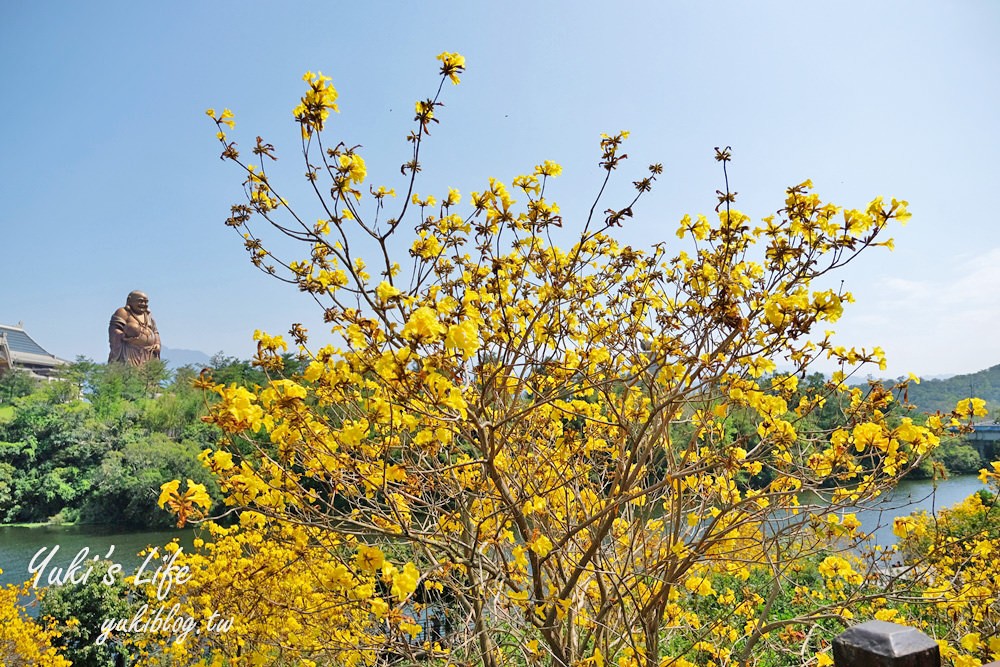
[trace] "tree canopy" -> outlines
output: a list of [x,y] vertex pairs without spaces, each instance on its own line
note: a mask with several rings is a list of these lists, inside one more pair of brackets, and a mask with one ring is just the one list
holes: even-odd
[[[323,138],[338,95],[327,76],[306,73],[306,92],[292,114],[301,127],[303,164],[321,217],[283,199],[268,173],[277,150],[259,136],[247,160],[227,134],[235,125],[233,112],[209,110],[226,158],[242,170],[248,200],[234,205],[227,224],[241,233],[253,265],[313,296],[336,339],[314,348],[297,325],[289,332],[306,368],[256,391],[218,384],[212,419],[231,442],[205,457],[230,505],[244,509],[240,535],[219,534],[211,558],[194,558],[202,574],[194,591],[235,603],[235,598],[212,582],[233,564],[218,555],[257,540],[289,568],[269,579],[269,585],[296,589],[293,654],[304,659],[366,665],[386,656],[497,665],[528,663],[650,665],[685,663],[700,650],[716,660],[750,662],[759,644],[779,644],[781,631],[849,616],[873,595],[860,584],[877,568],[838,555],[863,541],[852,509],[879,495],[937,446],[942,428],[981,410],[978,405],[918,425],[909,416],[887,419],[905,384],[850,388],[843,380],[859,367],[885,364],[880,347],[845,348],[817,330],[838,319],[851,294],[822,284],[865,249],[892,245],[886,229],[909,218],[906,201],[878,197],[856,209],[823,202],[807,180],[787,189],[781,209],[757,223],[738,209],[728,183],[729,149],[715,149],[726,183],[712,215],[684,215],[674,241],[637,249],[617,242],[615,229],[627,225],[663,170],[655,163],[635,179],[633,197],[605,210],[603,185],[585,220],[566,222],[550,195],[562,167],[547,160],[507,184],[492,178],[461,207],[461,194],[451,187],[441,197],[416,192],[421,146],[440,117],[442,88],[465,71],[462,56],[443,52],[436,95],[416,102],[405,194],[369,183],[361,148]],[[793,614],[775,614],[774,600],[814,558],[824,586]],[[601,137],[598,163],[607,184],[626,161],[627,131]],[[238,627],[264,651],[287,642],[259,610]],[[280,370],[284,337],[257,331],[259,366]],[[799,381],[820,357],[836,359],[844,369],[828,381],[800,392]],[[203,515],[193,493],[173,486],[160,498],[186,517]],[[268,230],[301,243],[304,254],[287,258],[269,250]],[[816,428],[809,416],[842,395],[836,428]],[[423,611],[446,616],[437,626]],[[565,250],[552,240],[570,236]]]

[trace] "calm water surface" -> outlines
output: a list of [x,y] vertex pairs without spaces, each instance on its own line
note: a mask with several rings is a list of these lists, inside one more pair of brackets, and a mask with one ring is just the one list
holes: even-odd
[[857,515],[862,524],[862,531],[873,535],[875,543],[885,546],[895,544],[896,538],[892,531],[893,518],[922,510],[933,513],[962,501],[974,493],[988,487],[980,482],[977,475],[962,475],[935,482],[928,480],[903,480],[877,507],[858,511]]
[[[0,585],[21,583],[32,578],[27,568],[33,556],[44,546],[49,550],[58,544],[59,550],[50,563],[50,568],[67,567],[76,555],[85,547],[89,549],[89,556],[99,555],[104,558],[112,544],[115,548],[110,560],[122,565],[125,573],[133,575],[143,560],[137,553],[151,545],[162,546],[176,537],[187,552],[191,551],[195,530],[179,530],[128,532],[102,526],[77,525],[71,526],[14,527],[0,525]],[[965,475],[935,482],[928,480],[905,480],[875,508],[857,512],[863,531],[874,534],[876,543],[886,546],[893,544],[892,518],[919,510],[934,512],[959,502],[984,487],[975,475]]]
[[129,532],[107,526],[76,525],[72,526],[46,526],[34,527],[0,526],[0,585],[19,584],[34,577],[28,570],[29,564],[36,553],[43,548],[47,548],[40,560],[49,554],[54,547],[59,547],[46,570],[62,567],[67,568],[80,551],[85,548],[89,549],[88,558],[98,555],[103,559],[114,545],[110,560],[121,565],[126,575],[134,574],[144,560],[136,554],[149,546],[162,546],[176,537],[185,551],[191,551],[195,532],[191,530],[173,530]]

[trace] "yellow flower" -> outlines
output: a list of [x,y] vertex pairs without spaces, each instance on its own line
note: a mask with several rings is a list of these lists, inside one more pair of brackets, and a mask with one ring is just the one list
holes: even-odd
[[826,578],[840,577],[845,578],[853,574],[853,568],[845,559],[838,556],[827,556],[821,563],[818,568],[819,572]]
[[535,175],[556,177],[562,174],[562,166],[550,160],[546,160],[540,165],[535,165]]
[[411,201],[414,205],[432,207],[436,206],[437,202],[436,198],[432,195],[428,195],[425,199],[422,200],[417,193],[413,193],[411,197]]
[[426,101],[421,101],[419,100],[415,102],[415,112],[418,120],[425,122],[432,120],[434,117],[433,103]]
[[893,520],[893,533],[900,538],[905,538],[912,534],[919,536],[923,535],[926,531],[922,523],[909,516],[903,517],[895,517]]
[[389,609],[389,605],[381,598],[372,598],[369,603],[373,614],[380,619],[384,618],[388,615]]
[[393,578],[391,592],[397,599],[402,600],[406,598],[415,591],[419,580],[419,572],[413,563],[409,562],[404,565],[402,572],[398,572]]
[[404,326],[402,336],[409,340],[420,340],[426,342],[432,342],[439,339],[447,330],[438,320],[436,311],[430,307],[424,306],[414,311]]
[[400,290],[396,288],[387,281],[382,281],[376,289],[376,295],[380,302],[384,304],[393,298],[401,294]]
[[543,558],[551,552],[553,545],[549,538],[544,535],[540,535],[529,543],[529,548],[540,557]]
[[875,613],[875,619],[884,621],[893,622],[898,618],[899,614],[898,609],[881,609]]
[[841,525],[852,534],[861,527],[862,523],[858,519],[855,513],[849,513],[844,515]]
[[166,502],[176,495],[180,482],[179,480],[171,480],[173,481],[166,482],[161,485],[161,493],[158,500],[158,504],[162,509]]
[[385,562],[383,553],[378,547],[361,544],[358,547],[355,562],[358,568],[365,572],[374,572],[382,568]]
[[852,434],[856,450],[862,453],[868,446],[884,449],[888,442],[881,425],[870,422],[865,422],[854,427]]
[[355,152],[344,154],[339,156],[338,161],[340,167],[340,171],[348,176],[353,183],[358,184],[364,181],[366,174],[366,165],[362,157]]
[[685,582],[685,587],[690,591],[698,595],[704,596],[715,595],[715,592],[711,582],[707,577],[701,576],[689,576]]
[[285,351],[289,350],[286,342],[281,335],[272,336],[259,330],[255,330],[253,337],[254,340],[259,341],[261,347],[270,350],[276,351],[279,349]]
[[478,333],[478,328],[473,320],[465,320],[460,324],[452,325],[448,327],[445,343],[448,348],[456,349],[460,351],[464,359],[472,357],[480,347],[480,343]]
[[225,451],[215,451],[213,458],[213,463],[212,467],[219,470],[226,470],[233,467],[234,464],[230,453]]
[[309,84],[309,89],[301,99],[299,104],[293,110],[293,115],[302,125],[302,138],[309,138],[314,131],[321,131],[331,111],[339,111],[336,102],[338,95],[337,91],[330,83],[330,78],[323,76],[321,72],[315,75],[311,72],[306,72],[302,79]]
[[211,498],[204,486],[187,479],[188,490],[181,494],[177,493],[180,484],[179,480],[172,480],[161,485],[161,493],[158,500],[158,504],[162,508],[169,506],[170,510],[176,513],[178,517],[178,527],[182,527],[188,518],[200,518],[205,515],[194,506],[198,505],[207,510],[212,504]]
[[976,398],[961,399],[957,404],[955,410],[961,417],[982,417],[987,415],[986,403],[984,399]]
[[465,58],[457,53],[443,52],[436,57],[442,63],[441,74],[449,77],[453,84],[457,85],[460,81],[458,74],[464,71],[465,67]]
[[199,505],[206,509],[210,507],[212,503],[210,495],[208,494],[205,486],[194,482],[190,479],[187,479],[188,489],[186,495],[188,495],[192,503]]

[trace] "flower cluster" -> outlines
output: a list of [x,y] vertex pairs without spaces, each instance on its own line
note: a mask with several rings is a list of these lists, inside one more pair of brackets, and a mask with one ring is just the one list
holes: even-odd
[[[635,196],[571,226],[546,192],[563,167],[547,160],[508,182],[490,178],[461,215],[457,189],[417,194],[420,147],[442,115],[438,96],[418,101],[398,209],[389,216],[386,185],[360,190],[368,167],[350,143],[303,142],[307,180],[331,179],[330,188],[317,188],[322,216],[300,214],[274,192],[266,176],[224,153],[251,174],[248,204],[237,204],[228,223],[242,233],[253,263],[315,298],[331,334],[312,348],[302,328],[292,329],[303,372],[283,373],[284,339],[258,332],[258,362],[275,378],[257,389],[218,386],[210,418],[228,438],[203,458],[230,504],[243,512],[240,527],[213,530],[209,557],[193,556],[199,583],[188,595],[243,603],[242,647],[221,649],[231,658],[292,650],[296,660],[332,659],[351,665],[372,662],[376,652],[486,664],[633,665],[745,663],[759,642],[784,643],[825,617],[849,618],[867,597],[863,583],[872,566],[844,555],[866,539],[852,508],[878,497],[937,446],[947,420],[920,422],[905,413],[905,385],[850,387],[848,375],[886,364],[882,349],[840,346],[824,328],[838,319],[853,297],[829,286],[829,277],[867,248],[883,245],[889,225],[909,218],[906,201],[878,198],[857,209],[822,201],[808,180],[787,189],[781,211],[754,224],[727,190],[712,215],[683,215],[674,241],[636,249],[616,237],[664,169],[656,163],[634,182]],[[320,132],[337,95],[326,77],[307,75],[309,90],[294,113],[307,139]],[[598,165],[607,180],[627,163],[625,131],[601,137]],[[258,222],[304,244],[301,256],[289,260],[265,249]],[[774,581],[789,583],[797,612],[779,617],[772,605]],[[466,61],[455,53],[442,53],[441,81],[458,82]],[[841,368],[830,380],[801,382],[815,361],[833,359]],[[198,496],[165,486],[165,502],[192,515]],[[446,642],[422,613],[462,619]],[[953,419],[980,414],[981,403],[960,405]],[[820,426],[815,417],[836,405],[836,425]],[[274,625],[274,607],[295,622]],[[270,146],[259,141],[256,155],[272,158]]]

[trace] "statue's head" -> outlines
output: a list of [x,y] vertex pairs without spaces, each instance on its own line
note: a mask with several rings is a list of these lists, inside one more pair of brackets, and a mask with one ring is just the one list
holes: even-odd
[[138,313],[144,313],[148,312],[148,296],[142,292],[137,290],[130,293],[127,298],[127,307],[132,311]]

